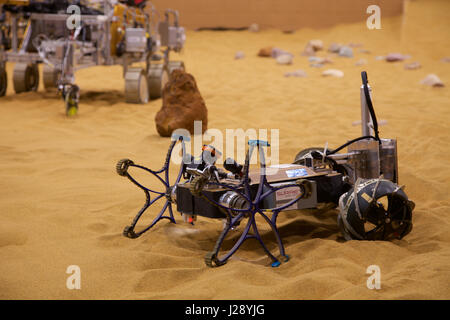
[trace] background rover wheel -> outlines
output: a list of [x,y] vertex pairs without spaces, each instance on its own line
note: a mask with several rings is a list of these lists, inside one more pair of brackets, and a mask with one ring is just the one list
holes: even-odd
[[77,114],[78,110],[79,88],[75,84],[73,87],[72,85],[65,94],[64,99],[65,103],[66,115],[69,117],[75,116]]
[[168,64],[168,71],[169,77],[174,70],[179,69],[183,71],[185,71],[185,66],[183,61],[170,61]]
[[14,68],[13,79],[14,89],[16,93],[26,92],[31,91],[37,91],[39,84],[39,70],[37,64],[33,64],[29,65],[24,63],[16,63]]
[[149,99],[149,95],[147,78],[143,69],[141,68],[129,68],[125,76],[125,98],[127,103],[132,103],[141,104],[148,103]]
[[365,240],[389,240],[393,238],[401,239],[411,231],[412,227],[412,213],[414,206],[414,202],[410,201],[404,191],[397,185],[389,180],[381,179],[370,179],[364,180],[346,193],[342,195],[339,201],[339,206],[338,225],[346,240],[354,239]]
[[59,72],[52,67],[48,65],[45,65],[43,69],[43,79],[44,89],[49,90],[57,88],[57,84],[60,74],[60,72]]
[[6,70],[2,67],[0,65],[0,97],[4,96],[6,94],[7,86],[7,75]]
[[162,91],[165,85],[169,79],[169,74],[167,70],[163,64],[152,64],[149,69],[148,78],[148,85],[150,97],[152,99],[159,99],[162,95]]

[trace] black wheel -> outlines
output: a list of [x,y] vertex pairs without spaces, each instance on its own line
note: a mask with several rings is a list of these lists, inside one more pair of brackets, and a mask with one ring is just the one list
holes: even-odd
[[339,201],[339,206],[338,225],[346,240],[354,239],[365,240],[390,240],[395,238],[400,239],[407,235],[412,230],[412,212],[414,208],[414,203],[410,201],[404,191],[397,185],[389,180],[381,179],[364,180],[346,193],[342,195]]
[[37,64],[32,64],[30,65],[22,63],[16,63],[14,70],[13,77],[14,89],[16,93],[26,92],[31,91],[37,91],[39,84],[39,70]]
[[7,75],[6,70],[2,67],[0,65],[0,97],[4,96],[6,94],[7,88]]

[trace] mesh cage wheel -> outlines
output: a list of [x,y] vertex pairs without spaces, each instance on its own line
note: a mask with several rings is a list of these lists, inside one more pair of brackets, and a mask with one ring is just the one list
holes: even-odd
[[57,88],[58,81],[60,74],[61,73],[54,69],[56,68],[50,67],[52,66],[45,65],[43,69],[43,82],[45,90],[49,91],[50,90]]
[[129,68],[125,75],[125,98],[127,103],[143,104],[148,103],[149,99],[148,85],[147,78],[145,74],[144,69],[140,68]]
[[162,95],[162,91],[164,87],[169,80],[169,74],[167,70],[163,64],[151,64],[148,73],[148,83],[150,98],[153,99],[159,99]]
[[170,61],[168,64],[168,68],[167,66],[169,76],[171,75],[173,71],[178,69],[184,71],[185,71],[185,65],[183,61]]
[[363,181],[341,196],[339,203],[338,225],[346,240],[356,239],[363,240],[382,240],[401,239],[411,231],[412,227],[412,212],[414,208],[414,203],[409,200],[405,192],[397,185],[389,180],[381,179],[369,179]]
[[14,67],[13,79],[14,89],[16,93],[19,93],[31,91],[37,91],[39,84],[39,70],[37,64],[31,64],[31,65],[23,63],[16,63]]
[[7,89],[7,73],[5,69],[1,66],[0,67],[0,97],[5,96]]

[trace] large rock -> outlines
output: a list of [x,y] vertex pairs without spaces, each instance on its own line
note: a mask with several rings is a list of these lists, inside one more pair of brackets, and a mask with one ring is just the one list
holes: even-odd
[[161,136],[166,137],[171,136],[172,132],[177,129],[185,129],[194,134],[194,121],[202,121],[202,134],[207,128],[207,109],[203,99],[199,91],[195,80],[193,76],[181,70],[177,69],[172,72],[169,82],[165,86],[162,93],[162,97],[163,105],[156,115],[155,119],[157,131]]

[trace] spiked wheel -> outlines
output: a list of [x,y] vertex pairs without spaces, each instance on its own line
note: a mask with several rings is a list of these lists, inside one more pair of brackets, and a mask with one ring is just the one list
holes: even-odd
[[[146,202],[135,217],[130,225],[126,227],[123,232],[124,236],[130,238],[137,238],[150,229],[158,222],[163,219],[167,219],[176,224],[173,214],[172,206],[176,201],[176,187],[184,173],[185,167],[184,163],[186,159],[186,153],[184,141],[185,138],[180,136],[174,138],[169,148],[163,167],[157,171],[152,170],[140,165],[136,164],[132,161],[128,159],[121,159],[116,165],[116,172],[121,176],[127,177],[131,182],[144,191],[146,198]],[[157,179],[162,185],[159,190],[150,189],[137,181],[129,172],[129,168],[137,168],[145,171]],[[138,232],[134,230],[145,211],[159,200],[163,200],[164,204],[158,214],[148,226],[140,227]],[[178,165],[179,167],[175,178],[170,176],[170,170],[174,165]],[[174,151],[179,153],[179,157],[175,157]],[[170,215],[163,215],[168,211]]]
[[346,240],[356,239],[363,240],[389,240],[393,238],[401,239],[411,231],[412,227],[412,213],[414,206],[414,202],[410,201],[404,191],[398,186],[389,180],[379,179],[369,179],[355,185],[356,186],[345,194],[341,196],[339,203],[340,211],[338,217],[338,225]]
[[[206,201],[218,207],[227,217],[227,222],[217,240],[214,249],[205,256],[205,262],[208,267],[215,267],[225,264],[247,239],[256,239],[259,243],[266,254],[272,261],[272,267],[278,267],[281,263],[279,259],[272,254],[261,236],[259,228],[256,221],[256,216],[261,216],[270,227],[273,234],[276,240],[280,255],[286,262],[289,258],[285,253],[283,244],[276,224],[276,220],[279,212],[292,205],[301,198],[308,196],[307,184],[299,180],[294,184],[285,185],[278,187],[271,186],[267,181],[265,173],[265,167],[264,152],[261,146],[268,146],[266,142],[263,141],[249,140],[250,147],[247,155],[243,173],[243,179],[238,186],[217,182],[209,182],[204,186],[198,181],[192,181],[193,184],[191,192],[194,190],[196,195],[201,197]],[[282,189],[299,187],[301,190],[298,197],[278,207],[263,210],[258,206],[263,203],[265,198],[270,198],[276,192]],[[258,148],[261,170],[260,182],[256,194],[251,191],[248,178],[249,160],[255,148]],[[201,191],[206,185],[216,188],[223,189],[224,194],[219,203],[207,198]],[[240,224],[246,219],[246,222],[239,236],[235,237],[230,237],[230,231]],[[271,212],[271,217],[267,216]]]

